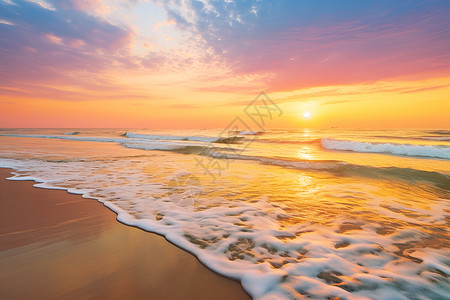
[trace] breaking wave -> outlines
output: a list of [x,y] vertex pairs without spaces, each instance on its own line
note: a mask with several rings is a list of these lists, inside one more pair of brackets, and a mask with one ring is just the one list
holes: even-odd
[[321,138],[321,145],[325,148],[331,150],[342,150],[367,153],[379,153],[399,155],[416,156],[450,159],[450,147],[441,145],[417,145],[407,144],[385,143],[375,143],[341,140],[337,140],[329,138]]
[[217,137],[195,136],[184,136],[162,135],[153,135],[139,134],[130,132],[126,132],[125,136],[129,138],[143,139],[154,140],[178,140],[191,141],[211,143],[236,143],[244,138],[240,137],[234,137],[236,136],[226,138],[222,137]]

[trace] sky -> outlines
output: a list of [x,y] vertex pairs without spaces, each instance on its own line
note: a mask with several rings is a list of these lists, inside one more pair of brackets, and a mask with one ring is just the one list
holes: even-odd
[[267,126],[274,128],[341,128],[450,128],[450,0],[406,0],[390,1],[333,0],[227,1],[198,0],[0,0],[0,127],[50,127],[73,128],[87,127],[170,128],[222,128],[235,118],[242,115],[246,107],[262,91],[282,110],[283,115],[268,122]]

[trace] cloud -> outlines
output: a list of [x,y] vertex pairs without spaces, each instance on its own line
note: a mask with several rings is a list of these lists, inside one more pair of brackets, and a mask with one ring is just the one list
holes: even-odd
[[[450,70],[450,38],[449,3],[441,0],[431,0],[426,3],[405,0],[401,3],[389,1],[372,2],[360,1],[323,1],[320,5],[315,1],[207,1],[181,0],[165,1],[155,0],[165,11],[146,1],[133,0],[0,0],[0,86],[37,92],[40,86],[44,95],[52,94],[45,87],[62,86],[59,91],[52,90],[59,99],[72,99],[110,90],[119,94],[139,97],[128,78],[134,78],[149,90],[158,85],[150,81],[143,83],[149,75],[162,74],[167,77],[183,77],[181,86],[194,93],[220,93],[253,94],[262,90],[269,92],[292,91],[315,86],[331,86],[373,82],[424,72],[440,72],[445,75]],[[174,41],[162,41],[165,34]],[[77,89],[82,90],[79,95],[69,91]],[[121,14],[121,8],[134,8]],[[117,85],[116,78],[127,85]]]
[[[143,44],[142,39],[131,25],[118,25],[110,23],[106,17],[94,13],[102,7],[115,5],[114,10],[135,5],[140,1],[110,0],[95,1],[73,0],[47,0],[44,5],[38,0],[28,1],[16,0],[13,4],[0,1],[0,62],[3,67],[0,71],[0,86],[9,87],[19,87],[23,90],[36,91],[36,86],[63,86],[62,91],[54,91],[56,97],[61,100],[73,101],[75,93],[69,93],[69,88],[90,90],[94,95],[109,86],[115,91],[118,85],[116,80],[127,81],[120,78],[163,74],[172,74],[189,71],[206,70],[205,65],[214,60],[210,54],[193,51],[197,44],[192,44],[189,38],[183,39],[181,47],[165,48],[153,43],[150,49],[143,47],[142,53],[134,53],[134,45]],[[121,86],[124,90],[129,89],[134,96],[133,85],[129,82]],[[173,26],[174,20],[164,18],[164,27]],[[86,90],[78,96],[88,97]],[[151,81],[144,88],[151,89]],[[46,89],[44,95],[51,96]],[[36,93],[36,98],[41,96]],[[65,91],[66,97],[62,96]]]
[[56,0],[58,1],[53,1],[54,5],[59,9],[66,10],[77,10],[86,12],[89,11],[94,11],[103,13],[107,13],[111,11],[110,10],[108,6],[101,0]]
[[15,5],[15,3],[10,0],[0,0],[1,1],[5,3],[6,4],[11,5]]
[[55,7],[62,10],[77,10],[89,13],[99,14],[102,15],[111,13],[113,9],[120,7],[128,9],[140,3],[140,0],[49,0],[52,4]]
[[81,11],[71,10],[51,10],[33,2],[16,0],[14,6],[0,1],[0,18],[16,25],[12,26],[0,26],[0,62],[2,66],[0,70],[1,86],[17,86],[22,87],[46,84],[77,85],[93,87],[93,85],[104,86],[109,79],[102,75],[94,76],[111,67],[132,66],[134,62],[128,58],[128,49],[131,41],[132,31],[126,28],[119,27]]
[[414,93],[423,91],[434,90],[449,87],[450,85],[450,84],[445,84],[447,85],[440,85],[428,87],[423,88],[415,89],[410,90],[401,92],[402,93]]
[[54,11],[56,10],[54,6],[50,3],[44,0],[28,0],[26,1],[34,3],[40,6],[45,9]]
[[[383,81],[371,83],[346,85],[337,85],[306,88],[290,92],[273,93],[272,98],[279,104],[285,103],[316,102],[322,105],[330,105],[356,102],[367,101],[367,95],[383,94],[379,99],[388,99],[393,95],[397,95],[409,93],[415,93],[432,90],[448,88],[450,84],[447,84],[449,77],[435,78],[427,80],[397,81]],[[243,105],[243,103],[235,102],[234,105]]]
[[63,86],[46,84],[34,85],[22,84],[24,85],[17,85],[13,88],[9,87],[0,86],[0,96],[4,96],[8,98],[47,99],[75,102],[86,101],[107,100],[123,100],[127,101],[136,100],[141,100],[168,99],[168,98],[148,91],[117,84],[118,83],[112,84],[107,81],[103,83],[99,82],[87,83],[82,86],[78,85],[75,87],[68,85]]
[[6,20],[2,19],[0,19],[0,24],[8,25],[12,26],[15,25],[15,24]]
[[273,91],[286,90],[318,85],[347,84],[358,82],[372,82],[388,78],[423,72],[436,71],[448,72],[450,65],[450,56],[447,49],[450,48],[450,18],[450,3],[444,0],[433,0],[428,2],[412,1],[380,1],[376,2],[358,1],[266,1],[211,1],[173,0],[175,1],[156,1],[164,6],[169,17],[175,20],[178,27],[182,30],[200,35],[209,47],[237,74],[265,73],[277,75],[265,81],[268,88]]

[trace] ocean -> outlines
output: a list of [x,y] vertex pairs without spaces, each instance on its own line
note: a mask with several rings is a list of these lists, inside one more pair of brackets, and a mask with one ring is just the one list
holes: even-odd
[[196,255],[201,262],[218,273],[240,280],[246,291],[255,299],[448,299],[450,292],[450,248],[448,231],[450,219],[450,130],[350,130],[332,129],[269,129],[262,131],[222,130],[78,129],[0,129],[0,167],[15,169],[13,180],[34,180],[37,187],[63,190],[97,200],[117,213],[120,222],[163,235],[172,243]]

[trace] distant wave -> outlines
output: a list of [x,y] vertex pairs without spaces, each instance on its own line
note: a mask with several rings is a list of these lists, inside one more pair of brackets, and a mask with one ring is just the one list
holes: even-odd
[[70,140],[75,141],[81,141],[102,142],[119,143],[123,143],[129,141],[127,138],[101,137],[82,136],[76,135],[40,135],[18,134],[1,134],[0,136],[17,137],[39,138],[54,139]]
[[264,132],[258,131],[244,131],[246,130],[242,131],[236,132],[237,134],[242,135],[259,135],[263,133]]
[[[126,137],[119,138],[82,136],[70,135],[40,135],[10,134],[0,135],[0,136],[19,137],[54,139],[58,139],[76,141],[99,142],[114,143],[122,144],[124,147],[147,150],[175,151],[190,154],[198,153],[207,146],[211,145],[210,139],[206,137],[205,138],[201,137],[188,137],[166,136],[148,136],[137,134],[127,133]],[[214,138],[214,143],[232,143],[233,137],[231,138]],[[232,151],[232,148],[228,147],[224,150]],[[215,149],[220,149],[219,147],[213,147]],[[132,138],[131,136],[137,136]],[[158,138],[152,138],[154,137],[160,137]]]
[[[247,160],[270,165],[307,171],[320,171],[332,173],[341,176],[360,176],[374,178],[390,178],[409,181],[427,181],[432,183],[436,186],[446,190],[450,190],[450,176],[447,174],[406,168],[388,167],[383,168],[350,164],[346,162],[334,160],[296,160],[278,157],[255,156],[232,153],[234,149],[227,146],[223,148],[219,147],[211,147],[211,143],[180,140],[158,140],[131,138],[129,137],[119,138],[94,137],[67,135],[69,136],[47,135],[30,135],[8,134],[3,136],[58,139],[77,141],[84,141],[101,142],[118,143],[128,148],[147,150],[152,150],[169,151],[186,154],[194,154],[214,157],[220,159],[226,159]],[[418,147],[424,151],[430,147],[433,149],[437,146],[419,146],[395,144],[375,144],[324,139],[335,144],[332,146],[341,145],[351,145],[354,143],[367,147],[376,146],[389,147],[385,145],[409,149],[410,153],[419,150],[412,150],[407,147]],[[446,149],[448,159],[450,147],[443,147]],[[377,152],[373,150],[361,151],[362,152]],[[410,155],[418,155],[420,154],[407,154]]]
[[408,140],[426,140],[445,141],[450,141],[450,137],[448,136],[399,136],[379,135],[375,135],[372,137],[376,138],[389,139]]
[[367,153],[381,153],[398,155],[417,156],[450,159],[450,147],[446,146],[424,145],[401,144],[391,143],[376,143],[362,142],[343,140],[337,140],[329,138],[321,138],[321,145],[325,148],[331,150],[343,150]]
[[131,132],[126,132],[125,136],[129,138],[143,139],[154,140],[180,140],[191,141],[211,143],[235,143],[244,138],[240,137],[230,137],[226,138],[218,137],[193,136],[184,136],[162,135],[153,135],[139,134]]
[[450,141],[450,137],[436,137],[429,136],[427,137],[422,137],[422,139],[427,140],[443,141]]
[[75,131],[73,132],[68,132],[62,134],[64,135],[76,135],[80,133],[79,131]]
[[450,135],[450,130],[430,130],[426,132],[433,134],[446,135]]
[[267,143],[286,144],[296,144],[300,145],[309,144],[319,144],[321,143],[321,139],[320,138],[308,140],[295,140],[275,139],[269,138],[267,139],[261,138],[257,140],[256,141],[256,142],[261,143]]

